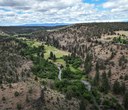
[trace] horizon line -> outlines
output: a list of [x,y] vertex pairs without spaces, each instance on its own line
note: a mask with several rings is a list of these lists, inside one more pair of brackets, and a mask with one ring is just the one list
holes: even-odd
[[37,27],[45,26],[43,27],[48,26],[52,26],[50,27],[55,26],[62,26],[66,25],[64,26],[69,25],[81,24],[85,24],[98,23],[128,23],[128,21],[99,21],[101,22],[97,21],[91,21],[89,22],[83,22],[69,23],[33,23],[29,24],[31,23],[25,24],[20,24],[6,25],[0,25],[0,27],[9,27],[13,26],[11,27],[16,26],[20,26],[18,27],[22,26],[20,27],[25,26],[27,26],[25,27],[30,26],[31,27],[32,26],[36,26],[34,27],[39,26]]

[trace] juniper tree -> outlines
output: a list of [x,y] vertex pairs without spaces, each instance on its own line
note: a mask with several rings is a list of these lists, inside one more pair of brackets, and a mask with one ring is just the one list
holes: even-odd
[[56,55],[54,53],[53,57],[53,61],[56,61]]
[[127,110],[128,110],[128,91],[127,91],[124,96],[123,102],[124,104],[124,108]]
[[121,84],[121,85],[120,89],[122,94],[124,94],[126,90],[126,86],[124,82]]
[[99,71],[99,62],[97,60],[96,65],[96,71]]
[[99,62],[97,60],[96,64],[96,68],[94,69],[96,69],[96,73],[94,79],[93,78],[93,83],[95,86],[99,85],[100,76],[99,69]]
[[92,68],[92,61],[93,57],[92,54],[88,53],[87,54],[84,65],[85,73],[85,74],[89,74]]
[[53,59],[54,54],[53,54],[52,50],[50,53],[50,57],[48,58]]
[[102,78],[101,87],[101,91],[102,91],[107,94],[110,89],[109,81],[107,76],[105,71],[103,74],[102,72]]
[[109,69],[108,74],[109,79],[110,78],[112,73],[111,74],[111,69]]
[[100,79],[100,75],[99,71],[96,71],[95,77],[94,77],[93,81],[93,85],[98,86],[99,84]]
[[80,110],[86,110],[86,105],[85,100],[86,99],[82,98],[79,105],[80,106]]
[[120,83],[116,80],[113,85],[113,92],[116,94],[120,94]]

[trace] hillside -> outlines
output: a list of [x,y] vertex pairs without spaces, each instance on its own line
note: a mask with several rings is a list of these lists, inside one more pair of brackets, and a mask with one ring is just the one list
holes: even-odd
[[[98,73],[101,76],[98,79],[101,81],[103,75],[107,75],[109,83],[111,89],[109,90],[113,91],[114,87],[117,83],[121,86],[126,86],[125,90],[127,90],[128,86],[128,79],[127,81],[128,73],[128,23],[93,23],[91,24],[77,24],[69,26],[64,27],[59,29],[52,30],[48,30],[45,36],[43,37],[42,37],[42,41],[46,41],[47,43],[56,47],[60,49],[65,50],[70,52],[75,56],[80,56],[83,60],[85,62],[82,66],[82,68],[86,70],[84,70],[84,74],[88,75],[88,77],[90,77],[95,80],[95,76],[96,78]],[[123,95],[118,92],[116,93],[116,91],[114,94],[118,99],[119,97],[120,103],[123,99]],[[87,61],[89,55],[88,54],[92,56],[89,62],[88,59]],[[40,37],[39,40],[41,36],[36,36],[36,38]],[[98,85],[98,89],[99,87],[101,85]],[[98,72],[97,71],[96,67],[97,69],[98,67]],[[123,94],[124,92],[124,88],[123,90]]]
[[[113,81],[120,78],[122,75],[123,77],[128,74],[127,72],[128,70],[128,65],[127,61],[128,57],[128,27],[127,23],[100,23],[98,24],[78,24],[60,29],[56,30],[48,31],[48,36],[46,41],[50,44],[52,44],[57,47],[61,49],[66,50],[75,54],[76,55],[80,56],[85,59],[88,52],[88,51],[92,53],[93,55],[93,64],[92,68],[93,68],[90,74],[93,75],[95,74],[95,65],[98,61],[103,65],[105,66],[105,68],[100,70],[102,71],[100,72],[105,71],[107,72],[111,67],[112,73],[111,81],[112,79]],[[116,42],[112,39],[117,38],[120,36],[125,39],[126,39],[126,43],[124,44]],[[121,62],[124,64],[120,65],[119,63],[121,59],[124,59],[121,57],[124,57],[125,63]],[[43,40],[45,39],[43,38],[42,38]]]
[[62,27],[53,29],[32,31],[27,33],[21,30],[20,34],[16,33],[12,38],[12,34],[5,34],[0,37],[0,87],[0,109],[4,110],[8,109],[13,110],[75,110],[127,110],[128,80],[128,23],[94,23],[92,24],[76,24],[69,26]]
[[[54,110],[58,110],[62,108],[66,109],[70,108],[71,110],[75,110],[79,109],[79,100],[74,98],[68,101],[66,97],[65,99],[65,94],[60,93],[55,86],[55,81],[58,80],[58,70],[57,68],[58,64],[65,64],[65,61],[62,59],[63,55],[67,55],[70,53],[63,51],[59,50],[56,48],[51,46],[45,45],[43,47],[42,43],[35,40],[31,40],[24,38],[16,39],[18,38],[12,37],[6,37],[1,36],[0,39],[0,48],[1,52],[0,57],[0,87],[0,110],[4,110],[8,109],[13,110],[29,110],[27,109],[36,110],[40,109],[45,110],[50,109]],[[52,51],[54,51],[56,55],[56,59],[55,64],[54,64],[52,59],[49,59],[51,50]],[[45,89],[41,88],[45,86]]]
[[42,26],[34,25],[30,26],[32,25],[28,26],[30,25],[25,25],[23,26],[0,26],[0,35],[20,35],[18,34],[22,35],[23,33],[23,35],[30,34],[37,31],[44,30],[48,30],[57,29],[65,26],[66,25],[62,25],[58,26],[60,25],[56,26],[47,26],[43,25],[45,26],[41,25]]
[[[20,80],[23,80],[27,75],[28,74],[30,74],[30,69],[32,65],[32,62],[26,58],[24,56],[20,55],[20,51],[23,45],[19,45],[19,41],[18,43],[14,38],[2,37],[0,37],[0,74],[1,72],[0,77],[0,82],[3,83],[7,83],[7,82],[9,83],[16,82]],[[24,78],[23,77],[24,75]]]

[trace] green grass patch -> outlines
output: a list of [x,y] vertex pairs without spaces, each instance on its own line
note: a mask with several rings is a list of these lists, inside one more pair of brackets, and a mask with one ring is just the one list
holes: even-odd
[[53,52],[56,56],[56,58],[60,58],[64,56],[65,55],[69,55],[71,53],[64,51],[60,50],[52,46],[45,45],[45,59],[49,59],[48,58],[50,54],[50,52]]
[[52,53],[55,54],[56,58],[56,61],[53,63],[57,64],[58,64],[58,63],[63,65],[64,67],[66,63],[65,62],[63,59],[64,54],[65,55],[69,55],[71,53],[64,51],[60,50],[52,46],[45,45],[45,51],[44,58],[47,59],[50,57],[50,52],[54,52]]
[[38,47],[42,45],[43,44],[35,39],[31,40],[32,39],[28,39],[23,37],[24,38],[20,37],[22,38],[17,38],[25,42],[28,46],[33,47]]
[[[63,65],[64,67],[66,64],[64,60],[63,61],[63,56],[68,55],[71,53],[61,50],[60,50],[52,46],[48,45],[44,45],[45,53],[44,54],[44,58],[47,60],[50,56],[50,52],[54,52],[52,53],[55,54],[56,58],[56,61],[54,62],[53,61],[49,59],[49,61],[53,62],[53,63],[58,64],[58,63]],[[37,48],[42,45],[42,42],[35,40],[37,39],[32,40],[30,39],[24,38],[20,37],[22,38],[17,38],[21,40],[29,46],[30,48],[29,47],[29,51],[31,47],[32,50],[33,48]],[[36,56],[36,53],[33,54],[33,51],[32,54],[32,55]]]
[[71,65],[69,66],[71,71],[75,73],[81,73],[81,70],[79,68],[75,68]]

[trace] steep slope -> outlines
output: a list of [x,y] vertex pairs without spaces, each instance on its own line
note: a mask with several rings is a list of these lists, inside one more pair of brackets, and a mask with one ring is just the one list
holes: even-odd
[[[119,99],[120,104],[124,105],[123,104],[123,98],[125,93],[128,89],[128,33],[128,23],[93,23],[91,24],[77,24],[58,29],[52,30],[47,31],[47,35],[41,40],[44,41],[44,39],[47,43],[63,50],[66,50],[70,52],[75,56],[80,56],[85,62],[83,66],[81,67],[84,69],[84,73],[93,79],[95,84],[95,79],[98,77],[99,84],[95,86],[101,91],[104,92],[109,90],[115,96]],[[105,83],[103,83],[103,79],[101,78],[105,78]],[[108,85],[107,88],[105,84],[109,84]],[[97,76],[98,73],[101,76]]]
[[[67,27],[60,29],[48,31],[48,36],[46,41],[50,44],[51,44],[61,49],[70,51],[71,52],[75,54],[80,56],[85,59],[88,52],[89,51],[91,52],[93,56],[93,60],[92,62],[93,64],[91,74],[92,75],[94,76],[95,72],[95,66],[96,62],[100,61],[101,65],[104,65],[105,67],[106,68],[100,70],[102,71],[100,72],[105,71],[107,72],[110,68],[112,71],[112,75],[111,80],[113,80],[120,79],[121,75],[123,77],[128,74],[127,72],[128,70],[128,60],[127,62],[128,56],[128,45],[126,44],[122,44],[114,43],[112,38],[120,36],[124,37],[125,36],[127,40],[128,38],[128,34],[126,33],[128,29],[128,23],[96,23],[94,24],[78,24]],[[122,57],[124,57],[124,58],[124,62],[119,60],[123,59]],[[120,66],[119,62],[122,62],[123,64],[121,65]],[[123,31],[121,33],[121,30],[125,30]]]
[[[0,110],[8,110],[6,109],[13,110],[40,110],[38,109],[45,110],[49,109],[52,110],[56,110],[65,109],[65,110],[69,109],[74,110],[78,110],[79,108],[79,100],[74,98],[70,100],[65,99],[65,94],[63,94],[57,91],[53,87],[56,78],[57,81],[58,77],[58,70],[57,66],[50,61],[48,61],[48,56],[50,51],[56,51],[58,54],[57,58],[58,58],[64,54],[64,51],[60,51],[53,47],[45,45],[45,49],[47,49],[45,55],[44,54],[45,59],[43,58],[43,54],[39,54],[44,52],[44,50],[41,42],[37,42],[36,40],[29,40],[24,38],[18,39],[14,37],[9,37],[1,36],[0,39]],[[56,63],[60,61],[59,59]]]
[[[79,52],[77,51],[81,49],[79,48],[85,48],[85,45],[89,45],[89,44],[94,42],[102,37],[103,37],[107,34],[108,35],[114,35],[119,34],[114,31],[124,30],[127,31],[128,29],[127,24],[128,26],[128,23],[93,23],[91,24],[77,24],[65,27],[66,28],[62,28],[54,30],[48,31],[48,37],[47,41],[52,44],[54,43],[53,40],[55,40],[59,41],[59,43],[60,47],[70,51],[72,50],[73,51],[76,46],[77,48],[76,53],[78,54]],[[84,50],[83,54],[85,52]]]
[[[26,46],[19,42],[20,41],[12,37],[7,37],[4,36],[0,37],[0,88],[0,109],[3,110],[8,109],[12,110],[21,109],[23,105],[25,105],[24,108],[32,104],[28,102],[27,104],[26,99],[30,100],[31,97],[31,101],[36,100],[40,95],[40,89],[39,84],[32,80],[33,75],[32,74],[31,68],[33,65],[32,61],[21,54],[22,49],[26,47]],[[35,93],[36,94],[30,94],[29,91],[31,91],[31,87]],[[34,89],[32,88],[33,86],[34,88]]]
[[27,75],[31,74],[31,73],[30,69],[32,65],[32,62],[20,54],[20,51],[23,46],[24,45],[19,45],[19,42],[15,40],[17,39],[5,37],[0,37],[0,74],[1,72],[0,77],[0,82],[3,83],[12,83],[16,82],[20,80],[22,81],[23,79],[25,80],[27,76]]
[[[1,62],[2,77],[4,75],[1,79],[2,84],[0,92],[1,96],[1,100],[0,107],[4,108],[7,106],[12,108],[10,109],[31,109],[35,110],[40,109],[50,109],[58,110],[63,109],[67,110],[68,109],[77,110],[82,107],[84,107],[88,110],[100,108],[106,110],[110,109],[117,110],[125,110],[124,107],[123,98],[126,93],[128,86],[128,66],[127,29],[127,23],[98,23],[94,24],[77,24],[70,26],[63,27],[58,29],[50,30],[37,31],[30,34],[19,35],[14,38],[6,37],[2,37],[0,41],[2,45],[0,46],[3,53],[0,58]],[[91,84],[92,88],[90,92],[86,89],[85,85],[80,81],[87,80]],[[62,70],[62,76],[61,80],[58,79],[58,75],[59,71],[57,67],[58,65]],[[58,48],[64,50],[71,52],[71,55],[67,52],[61,51],[57,49]],[[12,98],[10,102],[13,102],[13,104],[9,106],[10,103],[5,99],[9,99]],[[22,75],[21,71],[28,72]],[[16,80],[18,74],[20,80]],[[10,92],[9,98],[7,95],[9,90]],[[31,39],[21,38],[18,37],[26,37]],[[16,99],[20,99],[21,103],[19,105],[19,101]],[[9,73],[13,71],[13,76]],[[13,93],[15,97],[10,97]],[[31,100],[28,104],[25,102]],[[2,69],[6,67],[6,71]],[[13,100],[17,100],[14,103]],[[10,83],[11,85],[6,86]],[[10,88],[12,84],[12,90],[11,88]],[[53,46],[57,47],[56,49]],[[56,92],[60,91],[61,93]]]

